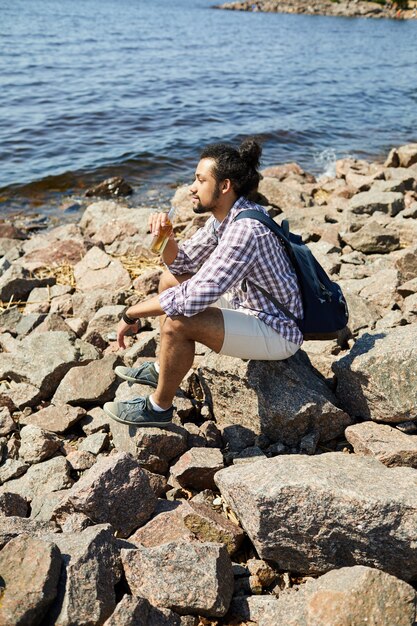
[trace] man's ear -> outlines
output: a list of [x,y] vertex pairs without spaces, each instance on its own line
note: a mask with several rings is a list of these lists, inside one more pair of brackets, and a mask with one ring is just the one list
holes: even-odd
[[230,179],[224,179],[222,182],[220,187],[223,194],[229,193],[232,189],[232,184]]

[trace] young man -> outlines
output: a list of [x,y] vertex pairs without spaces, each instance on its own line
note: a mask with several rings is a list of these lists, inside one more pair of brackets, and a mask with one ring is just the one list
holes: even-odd
[[[115,371],[123,379],[155,387],[153,395],[126,402],[109,402],[104,405],[104,411],[115,420],[139,426],[163,425],[172,419],[174,396],[182,380],[191,367],[194,359],[196,340],[218,353],[245,359],[276,360],[288,358],[298,350],[302,342],[302,335],[296,324],[274,305],[255,285],[260,285],[299,319],[303,316],[300,293],[295,273],[279,240],[266,226],[252,219],[233,220],[242,211],[254,209],[265,213],[265,209],[247,199],[247,195],[257,188],[260,178],[258,170],[261,148],[254,140],[245,140],[237,150],[225,144],[217,144],[207,147],[202,153],[190,191],[194,204],[194,213],[211,213],[206,225],[179,247],[172,235],[161,257],[169,269],[161,275],[159,295],[126,309],[118,327],[118,345],[124,349],[124,337],[129,328],[136,328],[141,317],[162,316],[159,363],[144,363],[138,368],[117,367]],[[155,237],[166,223],[166,214],[153,214],[150,219],[151,232]]]

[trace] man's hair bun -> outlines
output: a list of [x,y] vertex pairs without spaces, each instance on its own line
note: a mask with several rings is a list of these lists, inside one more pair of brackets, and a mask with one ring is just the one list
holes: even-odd
[[253,138],[248,138],[243,141],[240,145],[238,149],[239,154],[242,160],[250,166],[255,169],[259,168],[262,151],[261,145]]

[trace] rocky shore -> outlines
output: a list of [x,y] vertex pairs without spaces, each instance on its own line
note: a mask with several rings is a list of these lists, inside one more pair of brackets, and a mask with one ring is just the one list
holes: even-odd
[[[278,222],[288,217],[292,230],[302,235],[326,270],[341,284],[350,307],[350,330],[334,341],[306,342],[300,352],[286,362],[257,362],[219,356],[199,345],[193,369],[177,393],[175,422],[164,429],[126,427],[107,418],[100,406],[111,398],[127,399],[149,391],[146,387],[121,381],[113,375],[116,364],[133,365],[158,354],[158,331],[151,319],[123,352],[116,349],[114,329],[123,306],[155,292],[162,267],[146,250],[147,209],[126,208],[121,200],[94,200],[78,222],[34,234],[3,223],[0,230],[0,625],[170,626],[229,625],[290,626],[415,625],[416,615],[417,542],[417,143],[391,150],[384,164],[348,159],[337,161],[335,176],[317,180],[294,163],[264,169],[258,198]],[[186,186],[178,189],[172,203],[178,206],[177,235],[186,238],[207,218],[193,214]]]
[[264,12],[333,16],[344,17],[359,17],[379,19],[383,18],[396,19],[417,19],[417,3],[409,2],[406,8],[394,2],[381,3],[363,0],[248,0],[235,2],[228,2],[217,6],[216,8],[241,11]]

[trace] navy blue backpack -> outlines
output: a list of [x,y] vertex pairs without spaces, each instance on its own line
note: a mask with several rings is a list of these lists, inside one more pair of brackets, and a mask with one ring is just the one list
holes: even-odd
[[266,226],[279,238],[287,253],[296,273],[301,293],[304,312],[304,318],[298,319],[283,305],[261,286],[249,281],[258,290],[288,317],[297,324],[305,339],[329,339],[337,337],[339,331],[346,327],[348,320],[348,307],[340,286],[331,280],[305,244],[300,236],[290,232],[288,221],[284,220],[280,226],[267,215],[260,211],[254,210],[246,210],[241,212],[235,217],[235,221],[248,218],[257,220]]

